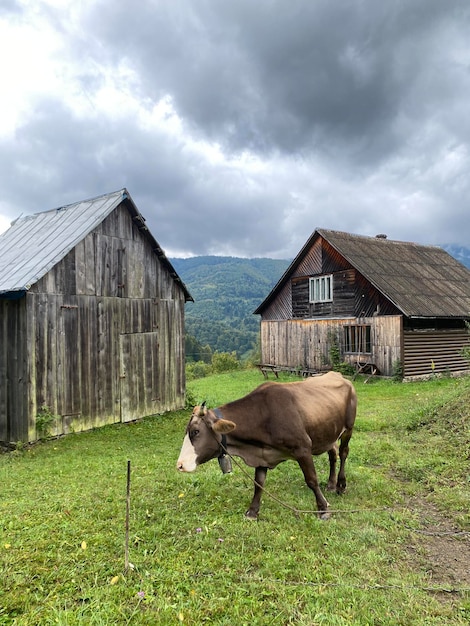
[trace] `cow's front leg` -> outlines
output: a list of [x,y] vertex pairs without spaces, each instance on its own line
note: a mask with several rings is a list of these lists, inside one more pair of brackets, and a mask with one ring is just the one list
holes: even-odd
[[245,514],[247,518],[252,520],[256,520],[259,512],[261,496],[267,473],[267,467],[258,466],[255,471],[255,482],[254,495],[252,501],[248,510]]
[[299,465],[302,470],[307,486],[314,492],[320,519],[325,520],[329,519],[330,515],[328,509],[329,504],[320,490],[315,468],[311,454],[307,454],[307,455],[297,458]]

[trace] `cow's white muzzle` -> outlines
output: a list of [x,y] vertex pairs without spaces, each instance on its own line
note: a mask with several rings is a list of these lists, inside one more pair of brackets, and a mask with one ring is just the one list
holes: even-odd
[[197,459],[197,455],[193,445],[188,435],[186,434],[184,439],[177,464],[177,470],[184,472],[192,472],[196,470],[197,466],[196,459]]

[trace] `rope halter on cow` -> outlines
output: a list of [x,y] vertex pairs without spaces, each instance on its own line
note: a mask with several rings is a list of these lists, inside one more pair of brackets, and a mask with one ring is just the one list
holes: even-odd
[[[221,469],[224,474],[232,472],[232,467],[231,458],[227,451],[227,438],[225,434],[222,434],[222,438],[220,444],[220,453],[218,457],[218,462]],[[223,419],[220,409],[216,408],[212,412],[216,415],[217,419]],[[205,405],[205,401],[201,406],[202,409]]]

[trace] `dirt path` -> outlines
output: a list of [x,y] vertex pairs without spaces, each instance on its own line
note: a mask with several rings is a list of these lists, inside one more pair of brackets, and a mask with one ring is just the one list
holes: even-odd
[[420,562],[429,572],[431,587],[438,587],[449,592],[443,591],[442,595],[447,596],[461,589],[470,590],[470,531],[462,531],[452,519],[441,512],[432,504],[421,499],[413,498],[409,503],[409,508],[418,514],[420,522],[420,527],[416,534],[416,540],[413,548],[419,556]]

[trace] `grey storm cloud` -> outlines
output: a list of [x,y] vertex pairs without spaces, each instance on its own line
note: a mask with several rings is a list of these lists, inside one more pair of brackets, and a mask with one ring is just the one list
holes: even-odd
[[[3,195],[0,213],[11,217],[63,204],[127,186],[156,238],[172,254],[224,254],[289,258],[295,255],[317,225],[370,235],[386,231],[391,238],[433,243],[470,244],[468,219],[470,136],[467,110],[470,96],[470,6],[466,0],[425,0],[378,2],[374,0],[305,0],[253,2],[249,0],[144,0],[140,2],[85,1],[83,10],[66,13],[40,2],[40,10],[11,2],[5,6],[18,23],[34,23],[38,13],[62,42],[61,89],[33,95],[13,134],[0,135],[0,160]],[[156,125],[141,120],[165,101],[169,117]],[[113,79],[112,111],[99,104],[99,97]],[[74,94],[91,105],[87,111],[73,109]],[[125,94],[139,104],[126,109]]]
[[[429,106],[436,107],[468,89],[468,66],[458,67],[458,46],[467,46],[464,22],[468,23],[470,8],[465,2],[443,3],[439,0],[416,0],[412,2],[306,1],[254,3],[250,0],[215,2],[142,3],[139,10],[130,15],[125,3],[118,10],[110,2],[109,11],[100,3],[90,17],[90,27],[98,25],[97,38],[113,46],[116,54],[127,56],[138,67],[149,95],[156,98],[170,94],[180,115],[204,134],[234,150],[281,151],[290,153],[345,150],[348,157],[360,155],[367,161],[385,157],[394,150]],[[442,76],[446,71],[454,74],[448,81]],[[467,78],[459,89],[458,78]]]

